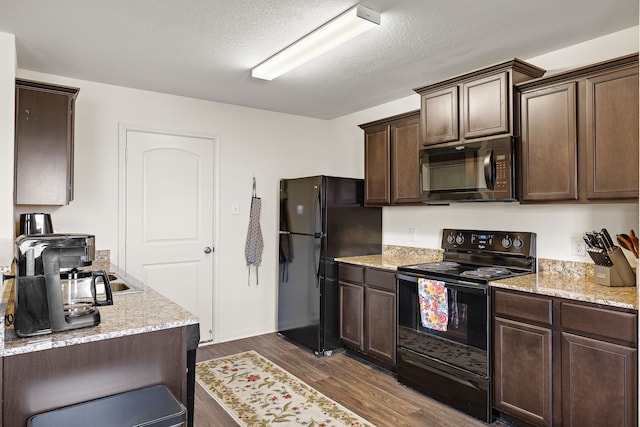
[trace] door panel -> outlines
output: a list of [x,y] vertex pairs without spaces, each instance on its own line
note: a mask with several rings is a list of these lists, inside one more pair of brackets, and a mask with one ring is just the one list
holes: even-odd
[[322,231],[320,208],[321,204],[322,176],[294,179],[290,179],[281,181],[281,191],[284,194],[280,197],[285,197],[287,201],[287,209],[289,224],[289,231],[293,233],[306,234],[314,235],[313,234]]
[[312,349],[317,349],[319,341],[320,311],[320,283],[318,275],[319,263],[319,255],[322,239],[304,235],[297,235],[291,234],[290,252],[292,256],[291,262],[284,267],[287,271],[282,271],[279,282],[278,303],[278,331],[291,339]]
[[126,251],[124,268],[127,273],[139,278],[146,284],[199,317],[202,341],[212,339],[213,300],[213,255],[205,252],[204,248],[213,246],[213,179],[214,141],[209,139],[127,130],[126,137],[127,158],[126,165]]

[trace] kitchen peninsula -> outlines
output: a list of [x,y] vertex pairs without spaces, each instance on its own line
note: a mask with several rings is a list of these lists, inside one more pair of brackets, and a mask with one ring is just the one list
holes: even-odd
[[[30,416],[65,406],[156,384],[164,384],[179,401],[188,407],[187,366],[187,349],[191,346],[198,321],[196,317],[145,285],[111,268],[134,287],[134,291],[114,292],[114,305],[99,307],[101,321],[98,326],[24,339],[18,338],[10,325],[1,329],[0,350],[1,378],[3,396],[2,427],[25,426]],[[13,279],[5,282],[0,307],[2,316],[12,312]]]

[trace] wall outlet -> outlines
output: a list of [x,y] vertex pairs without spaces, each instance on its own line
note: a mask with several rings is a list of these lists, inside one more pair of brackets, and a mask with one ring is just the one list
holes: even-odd
[[415,242],[417,238],[416,235],[416,229],[412,228],[409,228],[409,241],[414,242]]
[[582,238],[578,237],[573,237],[572,240],[572,255],[579,256],[586,256],[586,245]]

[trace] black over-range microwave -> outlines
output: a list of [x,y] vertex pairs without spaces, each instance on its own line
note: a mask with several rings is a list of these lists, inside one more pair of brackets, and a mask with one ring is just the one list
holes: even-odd
[[434,203],[454,201],[516,201],[515,168],[515,141],[513,137],[509,136],[472,142],[425,147],[420,150],[420,164],[421,198],[424,203]]

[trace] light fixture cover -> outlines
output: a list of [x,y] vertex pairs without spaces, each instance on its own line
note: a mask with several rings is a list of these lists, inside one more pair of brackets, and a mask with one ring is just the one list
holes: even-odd
[[277,77],[330,50],[380,23],[380,13],[358,4],[300,39],[287,47],[252,69],[252,77],[268,80],[272,80]]

